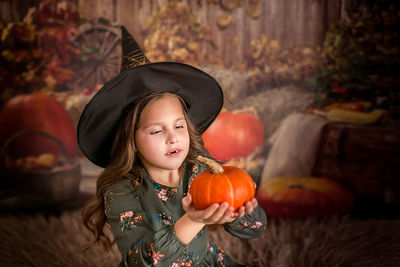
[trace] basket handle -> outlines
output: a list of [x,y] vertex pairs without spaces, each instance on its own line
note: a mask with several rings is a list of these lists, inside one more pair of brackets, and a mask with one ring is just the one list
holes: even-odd
[[0,150],[0,169],[6,170],[4,169],[6,169],[4,165],[4,159],[7,149],[11,143],[22,136],[29,134],[36,134],[41,135],[48,138],[58,145],[61,149],[62,153],[62,157],[59,158],[61,162],[66,162],[67,154],[66,148],[65,147],[63,143],[57,138],[45,132],[37,130],[23,130],[25,131],[21,131],[17,132],[7,139],[5,143],[3,145]]

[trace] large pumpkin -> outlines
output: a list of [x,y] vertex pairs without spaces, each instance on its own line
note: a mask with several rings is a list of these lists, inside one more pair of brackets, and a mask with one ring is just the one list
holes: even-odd
[[301,218],[309,216],[313,216],[320,217],[335,214],[342,214],[350,212],[354,202],[354,195],[342,185],[332,179],[311,177],[280,177],[267,179],[259,188],[256,197],[260,204],[269,216],[273,217],[292,218]]
[[194,207],[201,210],[206,208],[212,204],[226,202],[236,210],[240,207],[247,201],[251,200],[255,194],[255,184],[250,176],[243,170],[233,166],[215,167],[215,165],[208,170],[201,173],[195,177],[190,186],[190,193],[192,197]]
[[256,116],[249,112],[232,112],[222,111],[211,125],[202,135],[205,146],[212,156],[221,161],[229,160],[233,158],[246,157],[254,153],[257,148],[261,148],[264,143],[264,131],[262,123]]
[[[16,134],[25,131],[36,131],[43,132],[58,139],[64,146],[68,157],[72,157],[76,155],[77,151],[77,144],[75,130],[73,123],[64,107],[53,98],[47,95],[39,93],[33,94],[25,94],[16,96],[7,101],[1,109],[0,114],[0,145],[3,147],[6,142]],[[61,151],[60,146],[51,139],[39,134],[25,134],[13,140],[7,148],[7,154],[16,157],[38,156],[47,153],[52,153],[58,156]]]

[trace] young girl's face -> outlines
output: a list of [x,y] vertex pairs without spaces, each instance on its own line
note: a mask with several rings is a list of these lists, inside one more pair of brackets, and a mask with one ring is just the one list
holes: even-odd
[[150,101],[143,110],[140,117],[138,128],[135,133],[135,143],[139,156],[148,172],[153,173],[165,170],[176,170],[181,166],[187,155],[189,150],[190,140],[186,122],[182,106],[178,98],[171,94],[165,94],[160,98]]

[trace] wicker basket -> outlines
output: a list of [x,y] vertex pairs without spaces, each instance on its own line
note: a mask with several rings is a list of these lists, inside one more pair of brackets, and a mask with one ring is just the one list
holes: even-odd
[[[1,169],[1,177],[2,183],[6,190],[11,191],[24,196],[24,198],[30,199],[39,203],[46,202],[46,203],[53,202],[55,203],[68,201],[76,198],[79,192],[79,187],[81,180],[81,170],[79,161],[76,159],[68,160],[66,156],[66,150],[62,142],[53,136],[40,131],[23,131],[17,133],[7,140],[0,151]],[[8,147],[13,141],[22,136],[28,134],[38,134],[46,137],[52,140],[61,147],[62,153],[60,156],[60,161],[63,166],[44,171],[30,171],[20,172],[12,170],[8,170],[4,163]]]

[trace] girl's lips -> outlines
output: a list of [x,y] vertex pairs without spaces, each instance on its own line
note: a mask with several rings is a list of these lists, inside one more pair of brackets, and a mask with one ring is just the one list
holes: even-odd
[[176,156],[183,150],[179,149],[174,149],[172,150],[167,153],[166,152],[166,156]]

